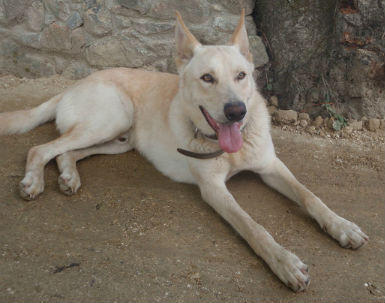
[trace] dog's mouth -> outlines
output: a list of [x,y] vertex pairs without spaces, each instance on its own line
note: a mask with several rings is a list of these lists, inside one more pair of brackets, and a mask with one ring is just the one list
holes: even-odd
[[222,150],[228,153],[234,153],[240,150],[243,144],[243,140],[241,132],[242,121],[240,121],[229,123],[221,123],[215,120],[208,112],[203,106],[199,106],[200,109],[207,122],[210,126],[215,132],[218,138],[219,144]]

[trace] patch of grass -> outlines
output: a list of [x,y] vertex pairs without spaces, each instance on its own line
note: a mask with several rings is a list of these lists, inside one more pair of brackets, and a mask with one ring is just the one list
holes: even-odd
[[[332,125],[334,130],[337,131],[338,131],[347,126],[348,125],[347,120],[347,119],[338,113],[334,110],[330,103],[330,100],[328,100],[322,106],[324,107],[329,115],[329,116],[334,118],[333,125]],[[326,99],[330,99],[330,97],[328,95]]]

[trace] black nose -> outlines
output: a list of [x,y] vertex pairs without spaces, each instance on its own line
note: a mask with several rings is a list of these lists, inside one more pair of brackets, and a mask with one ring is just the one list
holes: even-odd
[[242,120],[246,114],[247,111],[244,103],[240,101],[235,101],[237,102],[230,102],[225,104],[224,107],[224,113],[227,119],[234,122]]

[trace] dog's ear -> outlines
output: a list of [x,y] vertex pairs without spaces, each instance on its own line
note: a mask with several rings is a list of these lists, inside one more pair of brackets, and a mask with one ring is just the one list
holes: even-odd
[[253,61],[252,56],[249,49],[249,42],[245,25],[244,16],[245,18],[245,9],[242,9],[240,19],[236,28],[230,40],[230,44],[238,46],[240,51],[245,57],[249,62],[253,63]]
[[195,48],[201,45],[199,42],[188,29],[184,23],[180,14],[177,10],[176,13],[176,21],[175,36],[177,53],[176,58],[176,63],[178,70],[179,70],[188,63],[193,56]]

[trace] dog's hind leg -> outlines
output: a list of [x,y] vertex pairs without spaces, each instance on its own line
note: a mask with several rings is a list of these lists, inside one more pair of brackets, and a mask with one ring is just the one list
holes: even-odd
[[88,148],[71,151],[67,152],[56,157],[58,167],[60,174],[58,181],[60,189],[63,193],[67,195],[71,195],[77,192],[81,185],[80,177],[78,171],[76,167],[76,162],[92,155],[99,154],[117,154],[127,152],[133,148],[132,144],[130,141],[129,135],[130,134],[126,133],[111,141],[103,144],[93,146]]
[[[83,125],[79,125],[70,129],[57,139],[42,145],[31,148],[28,154],[26,168],[26,173],[24,178],[19,185],[20,194],[24,199],[29,200],[33,199],[44,190],[44,166],[53,158],[68,151],[80,149],[109,141],[128,129],[110,128],[107,134],[103,129],[95,127],[91,130]],[[103,133],[103,137],[98,136]]]

